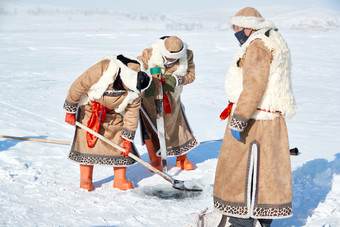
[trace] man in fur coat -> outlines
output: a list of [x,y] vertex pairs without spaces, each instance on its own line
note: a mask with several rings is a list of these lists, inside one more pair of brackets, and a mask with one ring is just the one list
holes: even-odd
[[234,59],[226,76],[225,88],[229,102],[228,107],[221,114],[221,119],[226,119],[230,114],[218,160],[215,177],[214,188],[214,207],[226,217],[230,217],[229,221],[234,226],[253,226],[256,221],[260,222],[262,226],[270,226],[272,219],[287,218],[292,216],[292,188],[289,143],[285,119],[295,116],[296,108],[291,83],[290,51],[286,43],[273,24],[269,21],[264,19],[256,9],[248,7],[239,11],[231,19],[231,24],[239,41],[241,46]]
[[125,155],[115,148],[107,144],[83,129],[76,127],[69,158],[74,161],[80,163],[80,187],[92,192],[93,188],[92,180],[93,164],[114,166],[114,180],[113,187],[123,190],[131,189],[133,186],[131,182],[125,178],[126,168],[136,162],[127,156],[128,152],[132,152],[137,155],[137,151],[132,144],[138,124],[139,115],[139,111],[141,103],[141,94],[151,83],[151,78],[145,73],[141,71],[141,65],[137,59],[121,54],[120,55],[107,57],[95,64],[74,81],[69,90],[63,107],[67,111],[65,121],[73,126],[76,120],[107,138],[125,149]]
[[[175,36],[163,36],[148,48],[143,51],[142,55],[138,57],[143,63],[145,69],[149,72],[151,68],[159,67],[166,79],[162,81],[163,85],[164,126],[166,143],[167,156],[177,156],[176,166],[184,170],[194,170],[194,165],[187,159],[187,153],[199,144],[190,128],[181,103],[181,93],[184,86],[191,83],[195,80],[195,66],[193,60],[193,52],[187,48],[187,45],[182,40]],[[150,164],[161,171],[161,163],[159,151],[160,147],[157,132],[155,104],[156,92],[160,85],[159,79],[153,77],[153,82],[148,90],[146,90],[142,98],[141,116],[143,140],[146,145],[150,159]]]

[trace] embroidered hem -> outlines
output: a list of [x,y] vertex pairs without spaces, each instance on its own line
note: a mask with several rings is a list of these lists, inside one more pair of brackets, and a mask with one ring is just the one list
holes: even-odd
[[171,149],[167,149],[167,156],[177,156],[182,155],[189,152],[190,151],[194,148],[199,145],[199,142],[194,138],[188,141],[184,144],[180,146],[169,148]]
[[292,216],[292,203],[283,204],[279,205],[259,204],[255,205],[254,209],[253,210],[252,215],[250,215],[246,203],[236,203],[224,201],[218,197],[214,197],[214,208],[226,215],[236,217],[242,217],[246,218],[250,217],[257,218],[261,217],[262,218],[269,218],[273,219],[286,218]]
[[136,161],[129,157],[130,158],[126,158],[123,156],[104,156],[89,154],[85,154],[75,151],[71,151],[68,158],[73,161],[83,164],[93,165],[97,164],[101,165],[120,166],[130,166],[136,163]]

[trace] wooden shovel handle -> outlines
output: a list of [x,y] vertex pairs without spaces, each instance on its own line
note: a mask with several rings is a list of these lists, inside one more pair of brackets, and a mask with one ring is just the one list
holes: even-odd
[[0,135],[0,138],[14,139],[19,140],[30,141],[41,142],[48,143],[63,144],[68,145],[71,143],[67,141],[52,140],[36,138],[17,137],[13,136]]

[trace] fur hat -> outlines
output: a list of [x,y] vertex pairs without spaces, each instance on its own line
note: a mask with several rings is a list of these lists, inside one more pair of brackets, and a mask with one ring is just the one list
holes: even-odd
[[264,19],[260,13],[254,8],[250,7],[246,7],[237,12],[231,19],[230,21],[231,27],[236,26],[244,28],[248,28],[256,30],[263,29],[270,29],[275,28],[275,27],[273,23],[269,21]]
[[187,48],[186,44],[182,42],[182,40],[175,36],[166,36],[161,38],[162,42],[161,41],[161,46],[160,50],[162,55],[168,58],[174,59],[178,59],[182,57],[186,54]]
[[126,87],[135,92],[138,93],[145,91],[150,85],[152,81],[152,80],[151,76],[141,71],[141,65],[139,61],[135,58],[125,55],[121,54],[117,56],[116,57],[116,58],[118,65],[120,69],[120,73],[119,74],[122,81]]

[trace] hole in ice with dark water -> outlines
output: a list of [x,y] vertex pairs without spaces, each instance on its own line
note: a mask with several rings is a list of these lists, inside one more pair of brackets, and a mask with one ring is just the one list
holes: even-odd
[[158,187],[152,186],[154,187],[145,187],[143,190],[143,192],[147,195],[151,196],[155,196],[164,199],[181,199],[194,198],[200,196],[201,194],[200,192],[186,191],[178,190],[171,187],[172,186],[167,187],[163,187],[157,186]]

